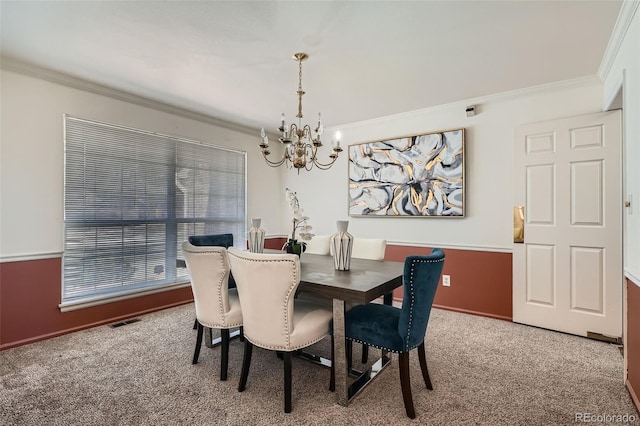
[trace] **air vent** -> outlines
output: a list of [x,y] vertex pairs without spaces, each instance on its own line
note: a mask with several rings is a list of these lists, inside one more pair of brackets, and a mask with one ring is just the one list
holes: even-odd
[[133,323],[141,321],[139,318],[134,318],[132,319],[131,319],[115,323],[111,324],[110,325],[111,328],[115,328],[119,327]]

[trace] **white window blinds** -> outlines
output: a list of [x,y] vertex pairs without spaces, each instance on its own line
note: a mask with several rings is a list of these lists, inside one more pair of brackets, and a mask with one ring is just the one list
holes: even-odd
[[219,148],[170,136],[65,116],[64,243],[62,305],[87,302],[170,285],[187,279],[187,272],[182,263],[181,244],[191,235],[230,233],[234,234],[234,243],[242,247],[246,237],[246,154],[242,152]]

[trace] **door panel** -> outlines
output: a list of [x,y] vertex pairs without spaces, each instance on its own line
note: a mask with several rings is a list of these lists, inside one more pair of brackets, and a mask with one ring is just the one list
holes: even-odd
[[555,305],[555,256],[554,252],[555,248],[552,246],[538,245],[532,244],[527,246],[527,265],[536,265],[536,268],[528,268],[526,280],[527,290],[527,302],[545,305],[552,307]]
[[524,244],[514,244],[513,261],[513,321],[585,336],[588,331],[618,338],[622,332],[622,273],[621,120],[620,110],[526,125],[516,128],[514,151],[514,206],[524,206]]
[[604,264],[603,266],[604,255],[603,250],[586,247],[571,247],[571,309],[573,310],[599,314],[603,314]]

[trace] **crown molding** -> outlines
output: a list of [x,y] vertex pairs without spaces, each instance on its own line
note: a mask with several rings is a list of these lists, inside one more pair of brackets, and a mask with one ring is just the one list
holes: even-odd
[[83,79],[25,62],[12,57],[2,56],[0,60],[0,69],[45,80],[57,84],[107,97],[160,111],[224,128],[230,130],[252,135],[259,134],[260,129],[228,121],[205,114],[171,105],[116,89]]
[[599,68],[598,71],[598,75],[603,82],[609,73],[627,32],[629,28],[640,3],[640,0],[624,0],[619,13],[613,30]]
[[487,104],[487,103],[507,101],[519,97],[545,93],[565,89],[602,85],[602,80],[596,74],[529,87],[463,100],[400,113],[381,117],[373,119],[333,126],[328,130],[337,129],[344,129],[360,127],[364,125],[378,124],[396,120],[410,118],[426,114],[449,110],[463,109],[470,105]]

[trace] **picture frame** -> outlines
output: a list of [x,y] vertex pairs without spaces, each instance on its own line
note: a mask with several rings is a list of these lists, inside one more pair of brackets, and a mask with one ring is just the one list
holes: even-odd
[[356,217],[438,217],[461,218],[465,217],[464,147],[465,143],[465,135],[464,128],[439,131],[350,145],[348,149],[349,157],[348,189],[349,197],[349,216]]

